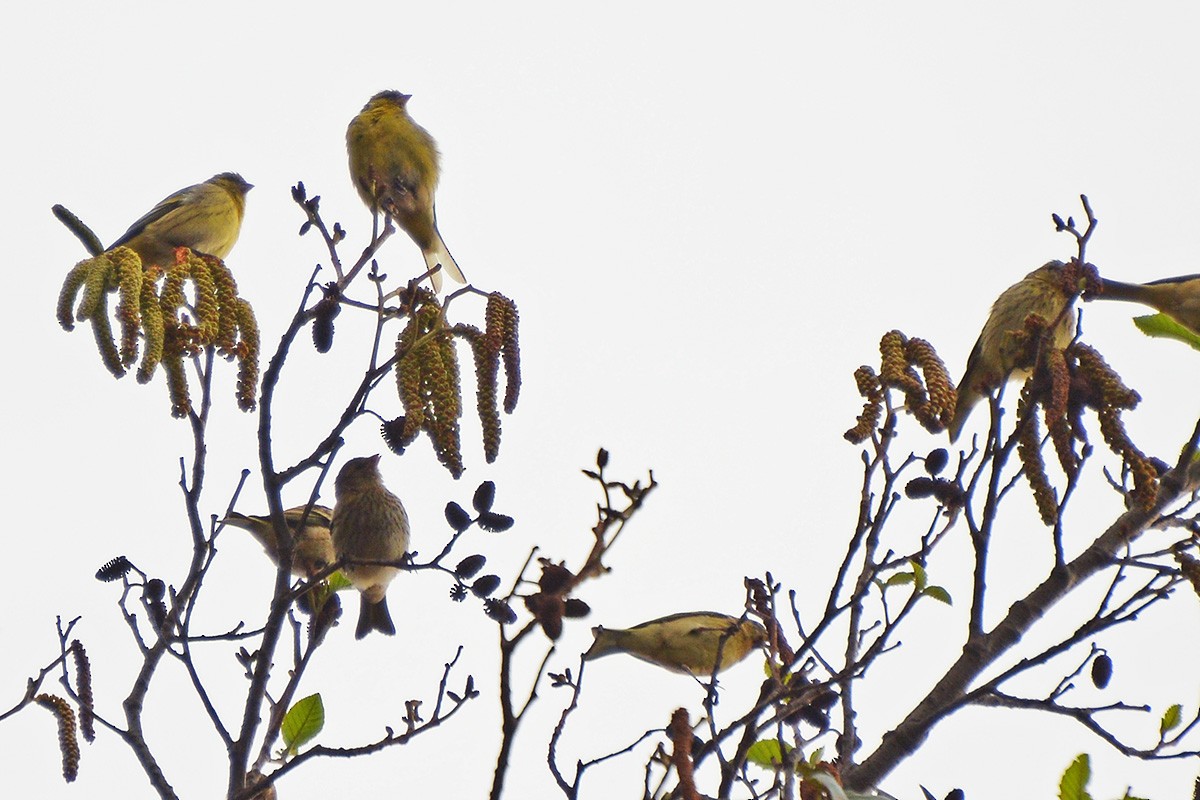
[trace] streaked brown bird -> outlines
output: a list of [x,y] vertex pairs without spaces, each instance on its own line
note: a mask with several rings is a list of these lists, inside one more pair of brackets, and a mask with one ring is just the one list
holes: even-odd
[[406,105],[412,96],[396,91],[384,91],[373,96],[348,126],[346,137],[351,177],[362,200],[371,210],[388,213],[420,248],[429,270],[440,264],[441,270],[432,273],[431,279],[435,293],[441,289],[443,271],[458,283],[465,283],[465,278],[443,241],[437,227],[434,199],[440,173],[440,157],[435,141],[427,131],[410,118]]
[[397,562],[403,558],[409,544],[409,521],[402,502],[384,486],[378,466],[380,455],[350,459],[342,468],[335,481],[336,502],[332,514],[331,532],[334,549],[339,559],[347,562],[342,570],[360,594],[360,612],[356,630],[356,639],[361,639],[374,629],[391,636],[396,632],[386,602],[387,587],[400,571],[397,566],[348,563],[358,561],[378,561]]
[[1143,304],[1169,316],[1183,326],[1200,336],[1200,275],[1193,274],[1156,280],[1143,284],[1132,284],[1104,279],[1102,292],[1090,295],[1088,299],[1102,299],[1127,301]]
[[[310,509],[302,529],[297,530],[304,516],[305,506],[286,509],[284,517],[295,537],[291,573],[299,577],[308,578],[320,572],[336,560],[330,529],[332,511],[325,506],[315,505]],[[222,522],[246,530],[260,543],[267,554],[275,564],[279,564],[279,547],[274,528],[269,516],[249,515],[232,512]]]
[[253,187],[238,174],[228,172],[216,175],[202,183],[186,187],[165,198],[139,219],[108,249],[124,245],[137,252],[144,266],[156,265],[164,266],[174,263],[174,248],[185,246],[196,252],[224,259],[237,241],[244,214],[246,193]]
[[768,638],[765,629],[756,622],[714,612],[689,612],[675,614],[649,621],[627,629],[610,629],[599,626],[593,628],[594,642],[584,656],[588,661],[618,651],[676,672],[702,676],[722,671],[744,659],[753,649]]
[[1025,319],[1032,314],[1037,314],[1053,327],[1052,340],[1055,347],[1063,348],[1071,341],[1077,316],[1066,310],[1076,296],[1064,290],[1062,277],[1063,261],[1050,261],[1001,293],[994,305],[968,360],[964,375],[957,388],[957,400],[954,418],[949,428],[951,442],[956,441],[970,412],[986,394],[996,389],[1009,380],[1026,378],[1035,364],[1029,362],[1018,335],[1024,327]]

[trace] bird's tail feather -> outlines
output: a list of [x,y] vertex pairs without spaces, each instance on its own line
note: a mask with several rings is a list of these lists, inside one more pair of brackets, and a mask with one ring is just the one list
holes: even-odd
[[360,594],[360,612],[356,629],[355,638],[362,639],[375,629],[387,635],[394,635],[396,631],[386,603],[386,597],[381,599],[378,603],[370,603],[364,594]]
[[1103,290],[1099,296],[1106,299],[1145,303],[1149,292],[1145,286],[1104,279],[1103,284]]
[[439,233],[435,229],[434,240],[429,249],[423,253],[428,268],[432,269],[440,264],[441,269],[433,273],[431,278],[435,292],[439,292],[442,284],[442,275],[445,274],[458,283],[466,283],[465,277],[453,257],[448,250]]
[[584,655],[584,660],[591,660],[618,651],[620,647],[622,630],[611,630],[597,625],[592,630],[594,637],[594,642]]
[[953,418],[948,428],[951,443],[955,443],[959,438],[967,418],[979,398],[966,387],[961,387],[959,397]]

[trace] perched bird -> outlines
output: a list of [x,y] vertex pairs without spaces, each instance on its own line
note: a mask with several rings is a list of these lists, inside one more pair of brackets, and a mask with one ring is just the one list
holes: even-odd
[[1065,265],[1058,261],[1051,261],[1031,273],[999,295],[968,359],[965,373],[957,389],[957,400],[954,417],[949,429],[951,441],[956,441],[971,410],[988,393],[1011,379],[1026,377],[1034,365],[1023,359],[1024,352],[1015,334],[1023,329],[1025,320],[1031,314],[1037,314],[1054,326],[1052,336],[1055,347],[1064,347],[1070,342],[1075,326],[1075,314],[1064,311],[1075,299],[1064,290],[1061,273]]
[[1193,274],[1162,279],[1143,284],[1130,284],[1104,279],[1102,292],[1092,295],[1087,299],[1108,299],[1141,303],[1169,316],[1183,326],[1200,335],[1200,275]]
[[458,283],[465,283],[465,278],[444,243],[437,229],[434,198],[439,176],[439,154],[434,139],[408,115],[406,105],[411,96],[395,91],[384,91],[373,96],[348,126],[346,137],[351,177],[363,202],[374,211],[381,210],[389,214],[420,248],[429,270],[440,264],[442,269],[431,275],[434,291],[440,291],[443,271]]
[[[332,513],[329,508],[315,504],[309,511],[303,528],[297,531],[305,510],[305,505],[286,510],[283,516],[295,536],[291,573],[299,577],[308,578],[320,572],[336,560],[330,532]],[[269,516],[246,515],[233,511],[222,521],[227,524],[247,530],[261,545],[274,563],[279,564],[279,548],[274,528]]]
[[[409,540],[409,521],[401,501],[384,487],[378,467],[380,455],[351,459],[343,466],[335,481],[336,502],[332,514],[331,532],[334,549],[339,559],[347,561],[398,561],[404,556]],[[355,638],[361,639],[374,629],[391,636],[396,631],[387,607],[385,595],[388,585],[400,571],[394,566],[346,563],[342,570],[360,594],[360,611]]]
[[175,247],[186,246],[196,252],[224,259],[237,241],[244,213],[246,193],[253,187],[237,173],[221,173],[202,183],[184,188],[164,199],[131,226],[108,250],[124,245],[137,252],[144,266],[173,264]]
[[743,660],[751,650],[768,638],[765,629],[755,622],[713,612],[691,612],[670,615],[626,629],[609,629],[599,626],[593,628],[594,642],[583,658],[590,660],[615,652],[624,652],[672,671],[699,676],[712,674],[720,652],[719,672]]

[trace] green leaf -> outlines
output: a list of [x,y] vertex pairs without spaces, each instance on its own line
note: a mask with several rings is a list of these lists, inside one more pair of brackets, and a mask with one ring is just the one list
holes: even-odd
[[325,716],[321,696],[316,693],[296,702],[288,711],[282,722],[281,733],[288,752],[294,754],[302,746],[316,737],[323,728]]
[[915,575],[912,573],[898,573],[889,577],[884,585],[887,586],[900,585],[914,583],[915,581]]
[[926,587],[922,593],[925,596],[931,597],[948,605],[952,606],[953,604],[951,596],[947,590],[941,586],[934,585]]
[[1086,786],[1090,778],[1090,760],[1088,754],[1080,754],[1072,763],[1064,773],[1060,781],[1059,792],[1059,800],[1091,800],[1091,796],[1086,792]]
[[1182,709],[1180,704],[1174,704],[1164,712],[1160,725],[1160,734],[1164,735],[1171,730],[1179,726],[1181,722]]
[[1158,313],[1158,314],[1134,317],[1134,324],[1145,334],[1149,337],[1174,339],[1182,342],[1195,349],[1200,350],[1200,336],[1188,328],[1182,325],[1166,314]]
[[340,569],[328,577],[327,582],[330,590],[334,592],[352,588],[353,585]]
[[782,765],[782,754],[779,741],[775,739],[763,739],[754,743],[747,751],[747,760],[763,768],[774,769]]
[[909,563],[913,570],[915,583],[917,592],[923,592],[927,585],[928,581],[926,570],[916,561],[910,561]]

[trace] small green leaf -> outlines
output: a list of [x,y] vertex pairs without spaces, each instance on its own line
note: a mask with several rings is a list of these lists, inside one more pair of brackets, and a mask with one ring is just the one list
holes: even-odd
[[323,728],[325,715],[320,694],[313,694],[296,702],[289,710],[282,721],[281,734],[289,752],[293,754],[302,746],[316,737]]
[[1134,317],[1134,324],[1148,337],[1173,339],[1184,343],[1195,349],[1200,350],[1200,336],[1188,328],[1182,325],[1166,314],[1158,313],[1158,314]]
[[1091,800],[1091,797],[1085,789],[1090,778],[1090,760],[1088,754],[1080,754],[1072,763],[1064,773],[1060,781],[1059,792],[1059,800]]
[[779,741],[774,739],[763,739],[754,743],[747,751],[747,760],[763,768],[772,769],[780,767],[783,761]]
[[898,573],[889,577],[884,585],[887,586],[910,584],[915,582],[915,577],[913,573]]
[[946,604],[951,606],[953,605],[951,596],[945,588],[940,586],[935,585],[926,587],[922,593],[924,596],[928,596]]
[[1175,704],[1168,708],[1165,712],[1160,723],[1160,734],[1164,735],[1171,730],[1179,726],[1181,721],[1182,709],[1180,704]]
[[329,590],[333,592],[340,591],[351,588],[353,585],[340,569],[331,575],[327,580]]
[[915,584],[917,592],[923,592],[927,585],[928,581],[926,570],[920,564],[915,561],[910,561],[909,564],[913,569]]

